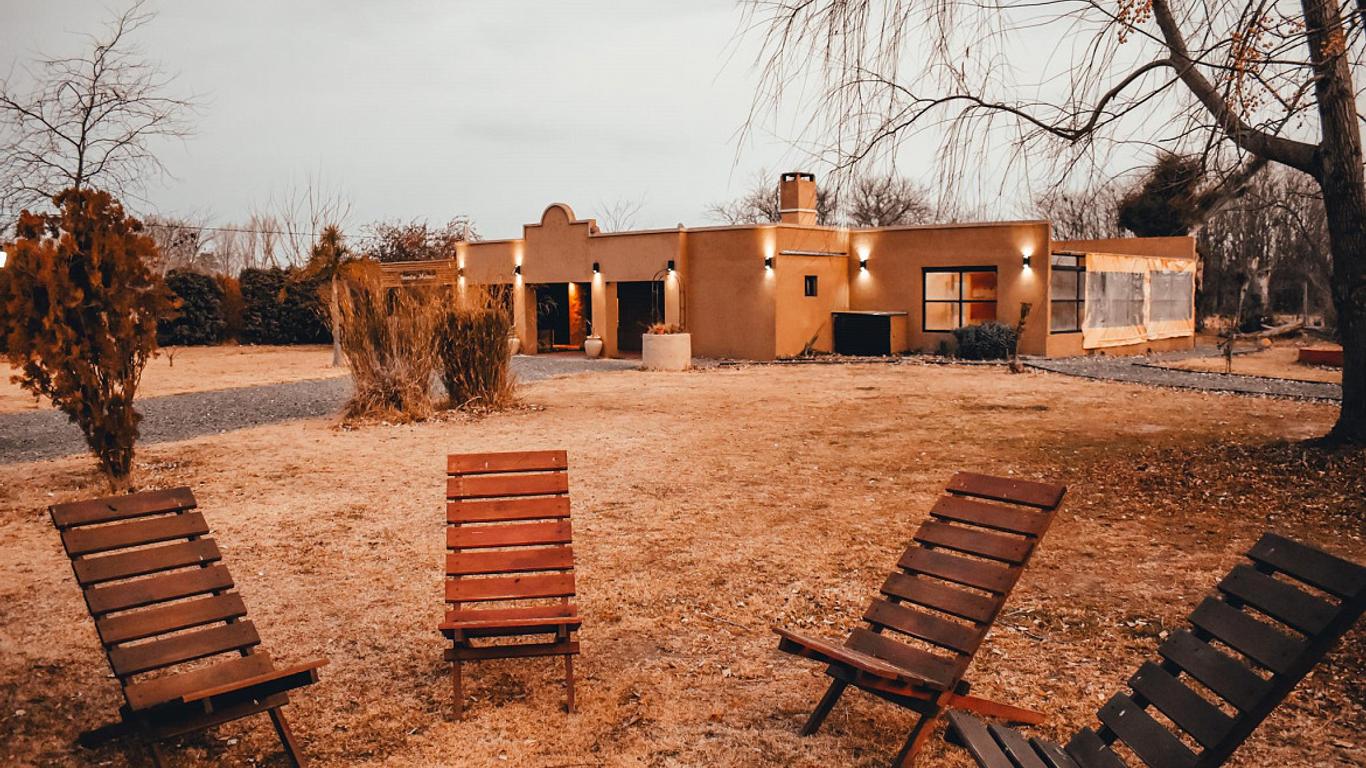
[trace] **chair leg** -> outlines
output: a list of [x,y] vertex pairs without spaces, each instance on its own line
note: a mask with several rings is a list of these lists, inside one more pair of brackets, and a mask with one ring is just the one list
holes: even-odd
[[567,694],[567,713],[572,714],[575,712],[575,694],[574,687],[573,656],[566,653],[564,658]]
[[800,732],[801,736],[808,736],[816,733],[848,685],[846,681],[834,679],[815,709],[809,717]]
[[462,667],[461,662],[457,661],[453,663],[452,672],[453,693],[454,693],[455,716],[457,720],[463,718],[463,697],[462,674]]
[[303,768],[306,764],[297,747],[291,730],[280,707],[276,707],[269,710],[270,717],[284,749],[292,764],[298,768]]
[[933,732],[934,726],[941,717],[943,710],[936,708],[933,712],[922,714],[909,735],[904,745],[891,764],[893,768],[909,768],[913,766],[917,755]]

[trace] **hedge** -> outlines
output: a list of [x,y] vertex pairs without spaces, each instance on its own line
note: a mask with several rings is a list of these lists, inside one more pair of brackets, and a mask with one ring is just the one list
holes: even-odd
[[167,273],[164,279],[166,286],[176,298],[176,311],[158,319],[157,334],[159,345],[204,345],[220,343],[225,337],[226,325],[224,310],[224,291],[218,282],[211,276],[188,270],[174,269]]
[[959,358],[973,360],[987,360],[1008,358],[1014,349],[1016,342],[1016,332],[1013,327],[999,322],[990,321],[982,324],[965,326],[953,331],[957,344],[956,354]]
[[319,291],[321,281],[315,278],[302,278],[297,270],[271,269],[244,269],[239,278],[242,306],[242,314],[240,340],[245,343],[262,344],[298,344],[331,342],[331,335],[324,321],[325,311]]

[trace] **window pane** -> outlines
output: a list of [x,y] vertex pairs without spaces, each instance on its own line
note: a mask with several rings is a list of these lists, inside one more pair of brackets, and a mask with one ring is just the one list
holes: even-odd
[[924,272],[925,286],[925,299],[929,301],[938,300],[959,300],[959,272]]
[[[965,282],[963,299],[978,300],[994,301],[997,297],[997,277],[995,272],[967,272],[962,275]],[[994,319],[994,307],[992,313]]]
[[1051,298],[1056,300],[1069,299],[1075,299],[1078,295],[1079,276],[1077,272],[1070,270],[1055,269],[1051,272],[1050,281],[1050,288]]
[[930,331],[951,331],[959,326],[959,303],[925,303],[925,330]]
[[1054,301],[1051,305],[1051,316],[1050,331],[1075,331],[1080,330],[1079,303],[1071,301]]
[[965,324],[972,325],[996,320],[996,302],[973,302],[964,304]]

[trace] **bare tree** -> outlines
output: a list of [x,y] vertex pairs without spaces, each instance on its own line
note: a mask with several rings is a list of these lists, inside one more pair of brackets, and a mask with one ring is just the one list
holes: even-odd
[[417,219],[409,222],[377,222],[367,226],[362,254],[381,262],[424,261],[455,258],[456,243],[463,241],[476,241],[480,238],[472,222],[468,217],[458,216],[451,219],[443,227],[434,227],[424,220]]
[[614,232],[627,231],[634,228],[637,217],[644,205],[644,199],[635,199],[621,198],[609,204],[605,203],[599,203],[598,208],[594,213],[594,217],[601,231],[606,232]]
[[1053,188],[1035,197],[1026,215],[1047,219],[1052,225],[1054,237],[1061,240],[1106,239],[1121,237],[1124,233],[1117,220],[1117,213],[1123,190],[1113,184],[1104,184],[1078,191]]
[[179,217],[152,215],[143,218],[146,231],[156,245],[159,261],[148,266],[163,275],[171,269],[204,269],[207,265],[200,258],[212,241],[212,233],[203,219],[198,217]]
[[336,230],[332,235],[339,235],[351,213],[351,204],[341,189],[328,187],[319,176],[309,175],[302,185],[292,186],[277,196],[273,196],[259,215],[264,220],[269,220],[275,228],[280,255],[287,265],[304,265],[314,258],[318,239],[331,228]]
[[[775,223],[781,220],[778,185],[772,181],[773,175],[761,170],[755,176],[751,187],[740,196],[732,200],[713,203],[707,206],[706,213],[710,219],[732,225],[763,223]],[[833,189],[817,187],[817,222],[824,225],[834,224],[838,216],[838,197]]]
[[[1342,407],[1331,438],[1366,443],[1366,177],[1363,173],[1362,122],[1352,75],[1366,57],[1362,8],[1327,0],[1301,0],[1298,4],[1226,0],[1177,4],[1167,0],[1038,0],[1029,4],[967,0],[751,0],[752,23],[767,32],[757,107],[780,105],[788,83],[800,83],[814,65],[826,86],[814,126],[842,169],[893,150],[899,141],[926,128],[943,131],[942,177],[962,181],[1006,130],[1014,161],[1046,156],[1063,172],[1103,168],[1117,146],[1158,146],[1180,154],[1198,154],[1211,175],[1243,184],[1254,165],[1271,162],[1306,173],[1321,187],[1334,264],[1334,297],[1345,354]],[[1051,33],[1059,42],[1050,57],[1031,57],[1019,40],[1038,41]],[[1052,60],[1065,69],[1049,70]]]
[[42,59],[27,73],[27,91],[11,78],[0,81],[0,204],[0,213],[11,214],[21,208],[48,200],[65,188],[97,187],[121,197],[139,192],[147,175],[165,170],[151,148],[154,138],[187,136],[191,132],[185,116],[193,107],[192,100],[165,95],[172,78],[144,59],[130,38],[155,17],[138,1],[110,23],[102,34],[88,36],[88,51],[78,56]]
[[906,178],[890,175],[861,177],[854,180],[843,199],[845,214],[851,226],[868,227],[880,227],[921,224],[931,221],[935,213],[927,190]]

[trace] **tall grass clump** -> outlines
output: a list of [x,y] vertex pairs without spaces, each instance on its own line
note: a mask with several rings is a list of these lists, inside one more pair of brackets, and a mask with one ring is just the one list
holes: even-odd
[[441,379],[447,395],[449,408],[460,409],[478,408],[494,409],[506,406],[513,400],[515,384],[511,373],[508,337],[514,323],[498,288],[491,289],[473,286],[466,289],[460,302],[445,302],[436,337]]
[[418,421],[430,417],[434,411],[432,380],[441,362],[437,349],[437,338],[446,303],[427,289],[409,287],[385,288],[376,274],[354,269],[348,270],[338,296],[337,313],[342,351],[350,368],[354,390],[343,411],[344,421],[355,421],[375,419],[392,422]]

